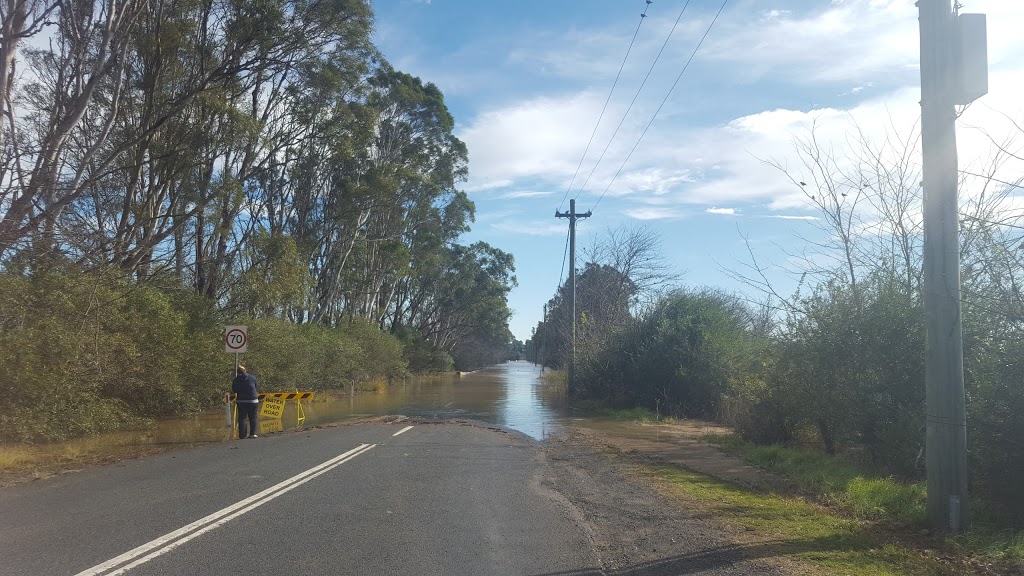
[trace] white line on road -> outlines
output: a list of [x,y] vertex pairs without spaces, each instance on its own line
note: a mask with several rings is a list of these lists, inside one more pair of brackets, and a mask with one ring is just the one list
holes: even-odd
[[[282,495],[312,479],[374,448],[376,444],[371,445],[361,444],[356,448],[292,477],[239,502],[216,512],[181,528],[164,535],[110,560],[78,573],[76,576],[113,576],[123,574],[129,570],[170,551],[202,534],[214,529],[239,516]],[[108,571],[134,559],[134,561],[112,572]]]
[[399,435],[415,427],[410,425],[397,432],[392,435],[394,437]]

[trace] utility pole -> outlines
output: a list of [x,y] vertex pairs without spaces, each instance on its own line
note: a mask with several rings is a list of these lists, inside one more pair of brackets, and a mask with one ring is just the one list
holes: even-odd
[[[545,366],[544,364],[545,354],[546,337],[542,335],[541,338],[541,342],[539,346],[539,357],[541,368],[541,373],[543,374]],[[545,302],[543,309],[544,314],[543,319],[544,332],[546,335],[547,325],[547,315],[548,307]]]
[[576,293],[575,241],[576,229],[576,220],[589,217],[593,214],[589,210],[585,213],[578,214],[575,210],[575,199],[570,199],[570,212],[560,212],[556,210],[555,217],[560,218],[568,218],[570,225],[570,245],[569,249],[570,269],[570,308],[572,316],[571,327],[571,354],[569,363],[567,388],[569,397],[573,397],[574,389],[574,384],[576,353],[576,309],[575,305]]
[[967,524],[968,506],[967,479],[967,448],[961,310],[958,192],[958,163],[956,133],[956,104],[962,104],[982,94],[968,84],[978,78],[978,62],[969,53],[977,54],[977,38],[962,38],[960,15],[952,8],[951,0],[918,0],[920,32],[924,224],[923,300],[925,308],[926,345],[926,465],[929,521],[933,529],[957,534]]

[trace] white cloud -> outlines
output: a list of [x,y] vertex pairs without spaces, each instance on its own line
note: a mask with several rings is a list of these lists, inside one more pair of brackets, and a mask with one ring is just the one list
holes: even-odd
[[563,222],[509,222],[506,221],[494,224],[491,224],[492,228],[505,232],[535,236],[565,236],[567,232],[567,225]]
[[500,198],[507,199],[528,198],[549,196],[553,195],[553,191],[512,191],[500,194]]
[[710,214],[727,215],[737,215],[736,209],[732,208],[720,208],[715,207],[704,210],[705,212]]
[[635,209],[629,209],[624,212],[629,217],[640,220],[661,220],[681,217],[681,213],[674,211],[661,209],[647,208],[639,208]]
[[519,179],[538,177],[564,181],[567,186],[586,145],[586,134],[590,134],[602,105],[599,95],[588,92],[559,97],[543,97],[510,106],[484,112],[459,133],[459,137],[466,143],[470,152],[470,189],[481,190],[495,183],[506,186]]
[[813,216],[787,215],[770,215],[766,216],[760,216],[766,218],[790,220],[816,221],[820,218]]
[[466,192],[471,193],[510,187],[514,185],[515,181],[511,179],[501,179],[497,180],[483,181],[475,180],[464,187]]
[[705,57],[737,64],[751,79],[769,76],[782,76],[799,83],[849,81],[862,82],[884,74],[906,75],[916,69],[919,45],[916,32],[917,10],[912,3],[905,0],[844,0],[815,11],[800,13],[773,11],[758,19],[728,19],[710,41]]
[[[705,57],[737,64],[751,78],[782,76],[798,83],[849,81],[861,83],[872,80],[916,79],[919,60],[919,36],[918,9],[909,0],[841,0],[815,11],[799,13],[773,10],[756,19],[726,19],[709,44]],[[990,61],[993,67],[1016,66],[1022,54],[1018,28],[1024,19],[1024,2],[1001,0],[970,0],[963,12],[988,13]]]

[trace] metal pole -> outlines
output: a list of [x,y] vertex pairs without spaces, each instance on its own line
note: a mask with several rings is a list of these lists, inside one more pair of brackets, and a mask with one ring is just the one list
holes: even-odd
[[960,264],[955,94],[956,17],[949,0],[919,0],[921,45],[922,125],[924,224],[923,300],[925,309],[926,350],[926,463],[929,521],[933,529],[958,533],[968,521],[966,418],[960,298]]

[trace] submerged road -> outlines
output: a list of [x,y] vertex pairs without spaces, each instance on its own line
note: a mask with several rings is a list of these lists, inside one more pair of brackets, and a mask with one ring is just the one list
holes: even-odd
[[474,426],[385,424],[336,427],[214,445],[134,460],[0,490],[0,575],[18,575],[319,574],[515,575],[599,574],[596,555],[568,508],[549,495],[539,479],[542,460],[536,444],[515,435]]

